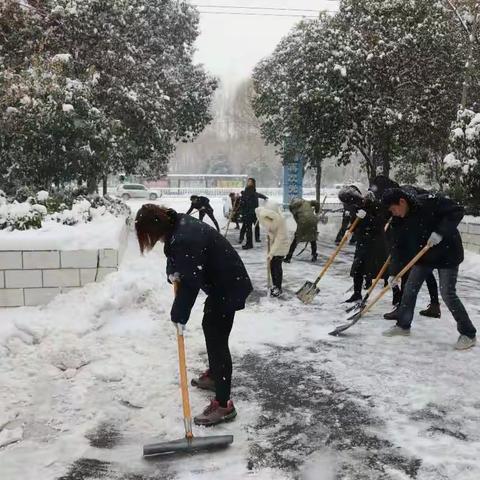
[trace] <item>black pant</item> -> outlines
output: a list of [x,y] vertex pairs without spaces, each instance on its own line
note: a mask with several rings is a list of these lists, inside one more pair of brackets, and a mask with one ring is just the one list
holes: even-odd
[[363,274],[358,274],[358,273],[353,276],[354,288],[354,294],[361,295],[362,291],[363,281],[364,277]]
[[[242,224],[242,227],[240,231],[240,244],[244,240],[246,233],[247,235],[247,244],[249,244],[248,239],[250,234],[250,238],[252,238],[252,225],[255,224],[255,240],[256,242],[260,242],[260,227],[258,222],[251,220],[253,221],[244,220]],[[248,230],[250,230],[250,233],[248,234]],[[249,242],[252,244],[253,240]],[[237,225],[238,227],[238,222]]]
[[[295,250],[298,245],[297,237],[295,236],[290,246],[289,253],[288,251],[287,258],[291,259],[293,255]],[[311,243],[310,241],[311,248],[311,252],[312,256],[316,256],[317,254],[317,245],[316,241],[312,241]]]
[[218,223],[214,216],[213,211],[205,210],[200,210],[199,215],[200,222],[201,220],[202,222],[205,215],[206,215],[211,219],[217,230],[218,231],[220,231]]
[[254,224],[254,220],[245,219],[243,222],[241,231],[240,232],[240,242],[241,240],[241,243],[246,236],[246,245],[249,246],[253,246],[253,236],[252,229]]
[[[476,331],[463,304],[456,293],[456,286],[459,267],[438,269],[440,284],[441,295],[446,305],[457,323],[457,329],[460,334],[473,338],[476,336]],[[397,324],[404,329],[409,329],[412,323],[417,296],[422,285],[428,276],[432,274],[433,268],[425,265],[415,265],[412,269],[405,287],[401,304],[398,311],[399,317]]]
[[270,262],[270,268],[273,286],[282,289],[283,273],[282,265],[283,261],[283,256],[274,256]]
[[224,312],[216,307],[207,307],[206,305],[202,324],[206,345],[210,372],[215,383],[216,399],[222,407],[226,407],[227,403],[230,398],[231,388],[232,366],[232,361],[228,343],[233,324],[235,312]]

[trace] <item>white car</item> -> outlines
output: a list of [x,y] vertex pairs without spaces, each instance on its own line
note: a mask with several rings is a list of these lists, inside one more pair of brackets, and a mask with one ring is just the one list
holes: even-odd
[[159,195],[155,191],[147,189],[144,185],[140,184],[122,184],[117,187],[116,195],[124,200],[128,200],[131,198],[146,198],[151,200],[155,200],[159,198]]

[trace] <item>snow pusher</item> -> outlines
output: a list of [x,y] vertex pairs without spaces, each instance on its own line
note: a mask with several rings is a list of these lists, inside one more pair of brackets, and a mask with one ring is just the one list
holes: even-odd
[[[182,398],[185,433],[186,437],[168,442],[155,443],[143,446],[143,456],[146,457],[176,453],[190,453],[207,450],[223,448],[233,443],[234,439],[232,435],[227,435],[203,437],[194,437],[192,430],[192,420],[187,377],[186,358],[185,351],[184,334],[185,326],[177,323],[177,337],[179,364],[180,383]],[[176,281],[174,284],[175,294],[178,287]]]
[[315,297],[319,292],[318,284],[334,261],[338,254],[347,242],[351,236],[358,224],[362,220],[358,216],[344,235],[341,241],[325,265],[317,278],[313,283],[308,281],[297,291],[296,295],[299,300],[306,304],[311,303]]
[[[329,335],[336,336],[348,329],[357,323],[362,317],[366,315],[377,302],[393,287],[389,284],[383,288],[371,303],[359,311],[348,317],[349,322],[335,328],[333,331],[329,332]],[[405,274],[424,256],[431,247],[428,243],[395,277],[393,283],[398,283]]]

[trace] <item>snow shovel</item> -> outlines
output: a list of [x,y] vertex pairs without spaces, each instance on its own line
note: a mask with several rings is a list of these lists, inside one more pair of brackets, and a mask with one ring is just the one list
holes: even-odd
[[341,241],[331,256],[322,270],[320,274],[317,278],[313,283],[307,281],[300,289],[296,294],[298,299],[307,304],[311,303],[317,294],[319,293],[318,284],[334,261],[340,251],[347,242],[353,232],[361,220],[358,216],[344,235]]
[[355,310],[363,310],[367,304],[367,302],[371,294],[381,279],[384,275],[390,263],[391,259],[391,254],[381,268],[374,281],[368,290],[366,294],[363,299],[359,302],[357,302],[346,310],[347,313],[351,312]]
[[[329,335],[336,336],[343,332],[358,322],[363,316],[367,314],[380,299],[391,289],[391,285],[389,284],[382,289],[374,300],[363,309],[348,317],[349,322],[345,324],[339,326],[329,333]],[[394,279],[394,283],[397,283],[427,252],[431,247],[430,243],[424,246],[417,255],[396,275]]]
[[[143,447],[143,457],[169,454],[182,452],[187,453],[191,453],[206,450],[223,448],[233,443],[233,436],[229,435],[202,437],[194,437],[192,431],[192,421],[187,379],[186,360],[184,338],[185,325],[177,324],[177,336],[179,363],[180,382],[182,397],[185,432],[185,438],[167,442],[150,444]],[[178,287],[176,281],[174,284],[175,293]]]

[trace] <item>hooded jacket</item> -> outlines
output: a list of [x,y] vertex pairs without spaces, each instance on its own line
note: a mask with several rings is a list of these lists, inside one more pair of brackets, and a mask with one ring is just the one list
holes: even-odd
[[300,198],[296,198],[291,201],[289,208],[297,224],[295,235],[297,242],[311,242],[317,240],[318,233],[317,229],[318,219],[316,215],[320,210],[320,204],[315,201],[308,201]]
[[255,211],[260,224],[266,231],[270,241],[270,250],[269,254],[271,257],[278,256],[286,256],[289,250],[290,244],[286,222],[284,216],[280,210],[278,204],[272,202],[268,202],[262,207],[258,207]]

